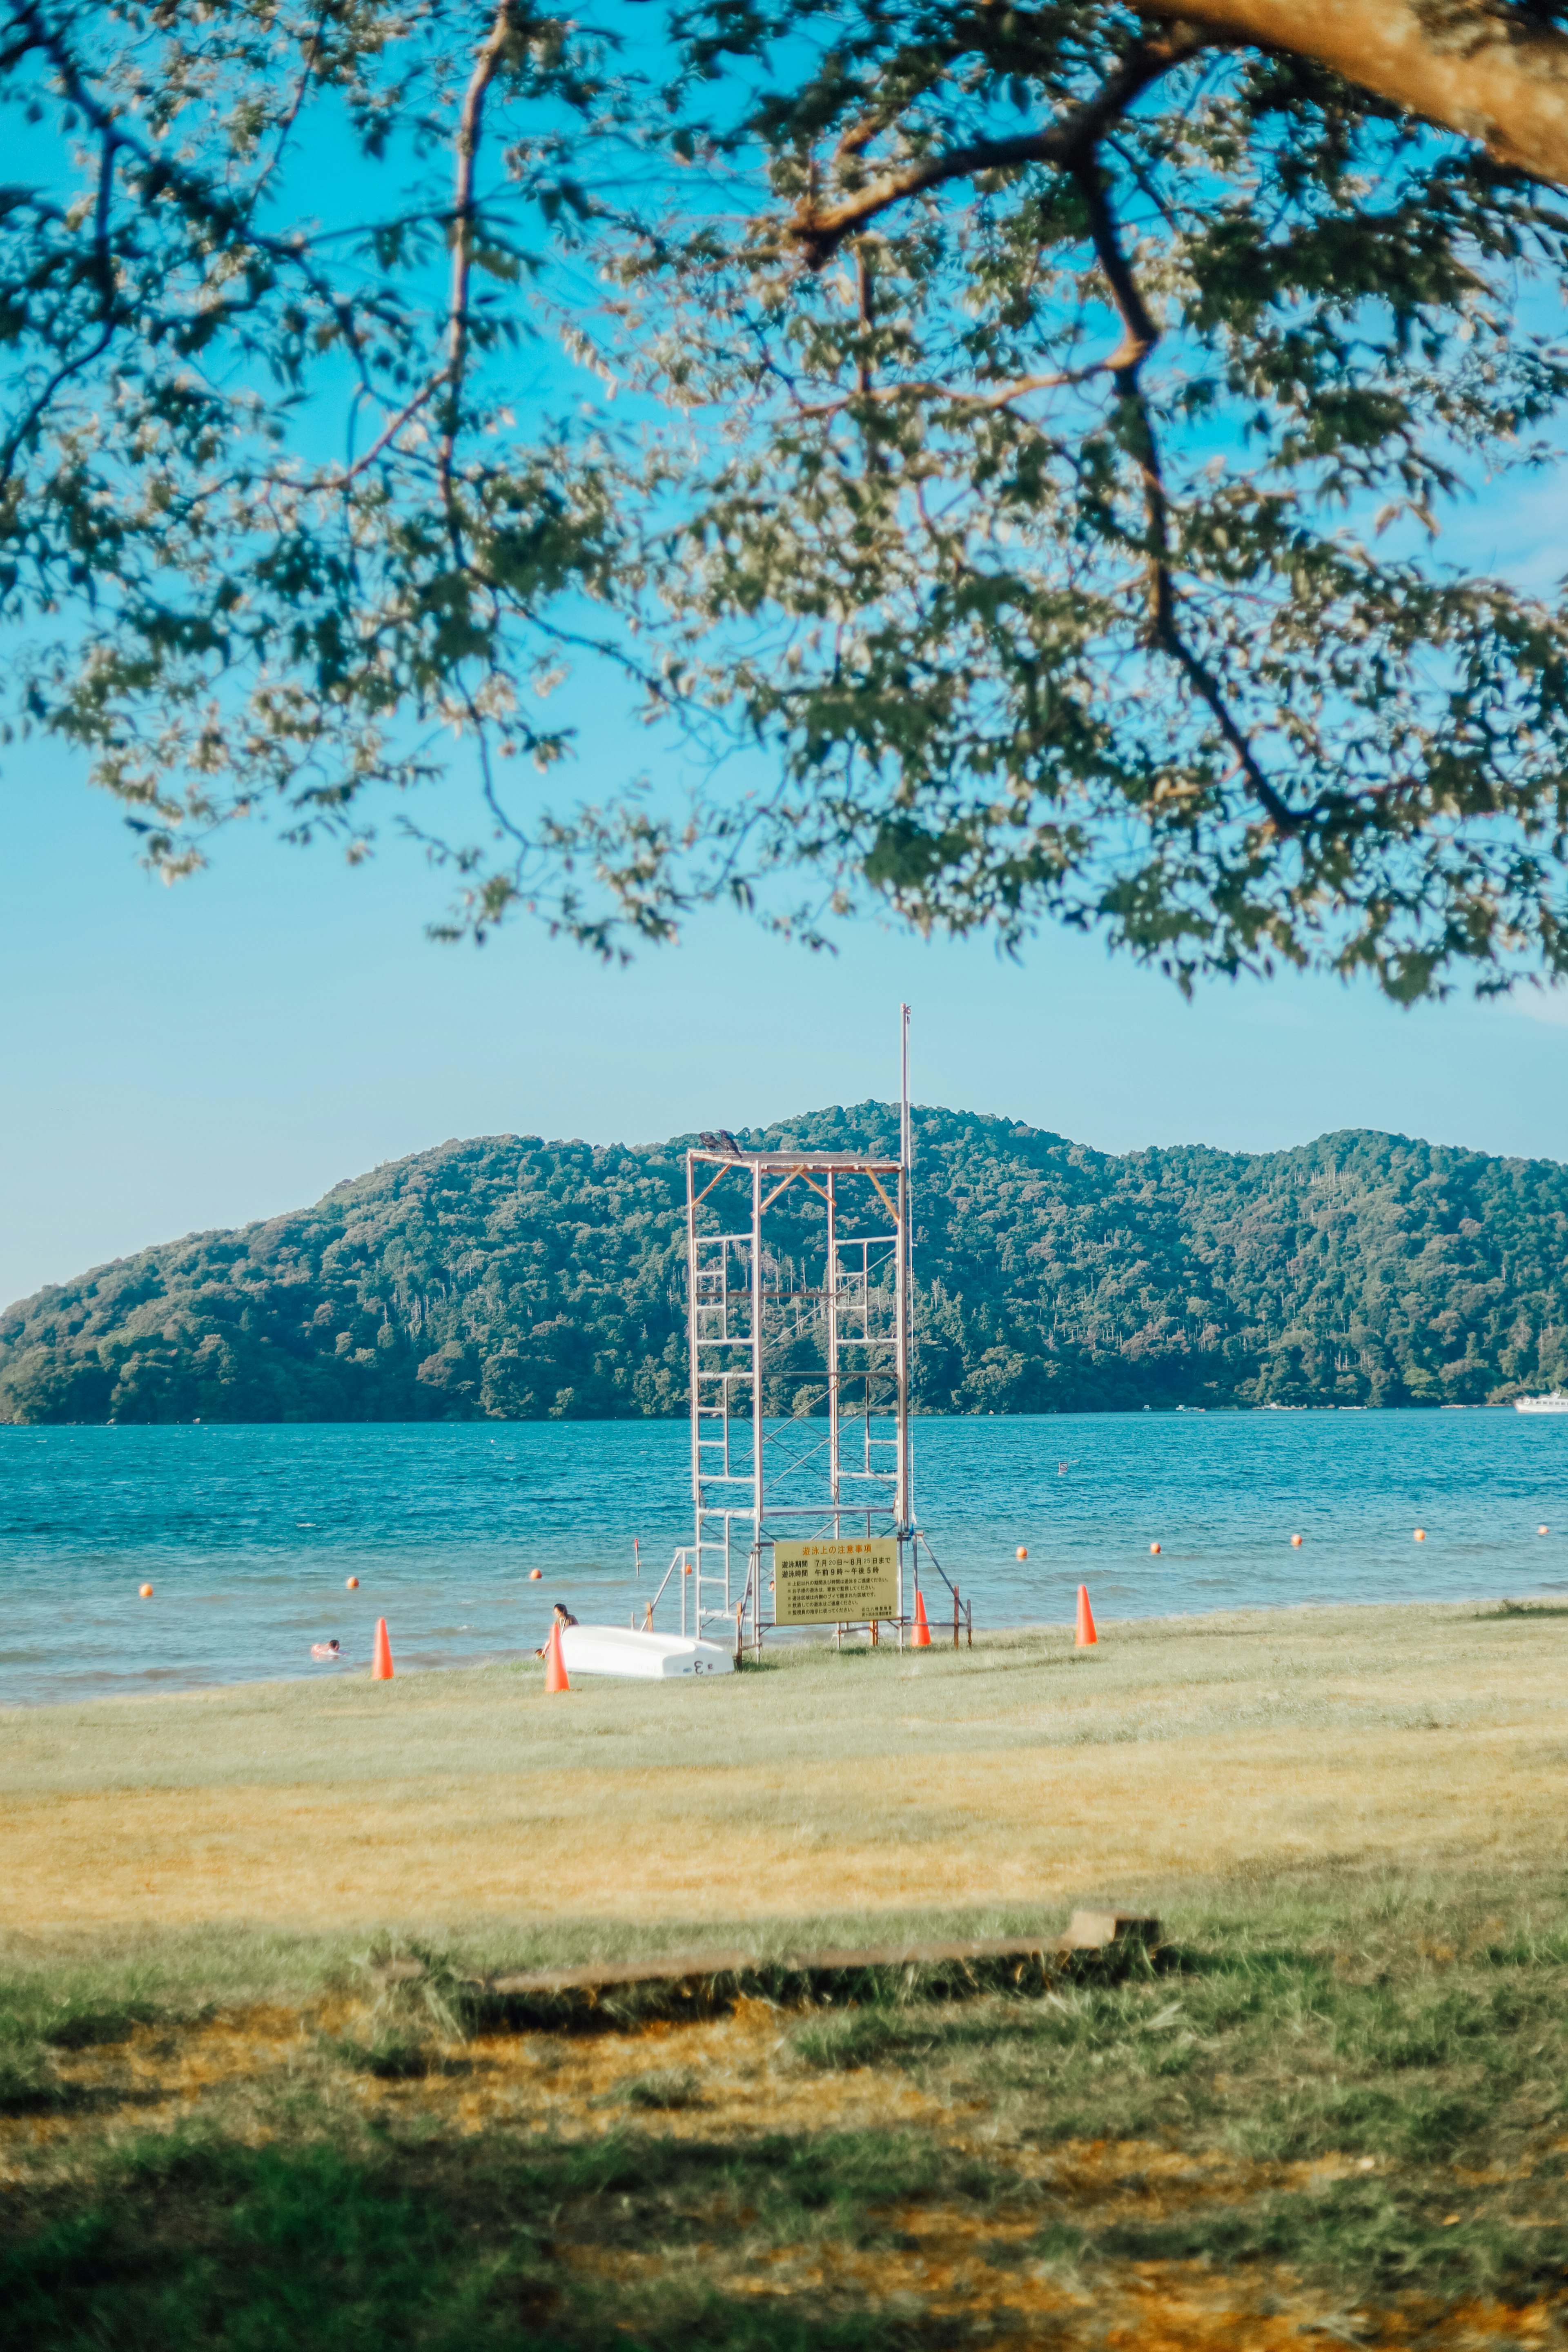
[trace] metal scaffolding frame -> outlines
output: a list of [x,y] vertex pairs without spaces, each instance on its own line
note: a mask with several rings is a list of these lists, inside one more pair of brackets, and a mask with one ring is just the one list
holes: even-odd
[[[681,1570],[681,1631],[688,1630],[687,1581],[699,1637],[725,1625],[739,1645],[747,1619],[754,1644],[773,1623],[769,1570],[774,1541],[815,1537],[892,1536],[898,1542],[897,1622],[902,1633],[906,1591],[918,1585],[918,1534],[913,1515],[909,1416],[910,1322],[910,1138],[908,1096],[908,1007],[901,1008],[902,1105],[899,1159],[824,1150],[746,1152],[729,1137],[707,1138],[687,1154],[688,1321],[693,1543],[671,1566]],[[805,1266],[797,1259],[801,1210],[810,1212]],[[796,1222],[788,1252],[777,1234],[786,1213]]]

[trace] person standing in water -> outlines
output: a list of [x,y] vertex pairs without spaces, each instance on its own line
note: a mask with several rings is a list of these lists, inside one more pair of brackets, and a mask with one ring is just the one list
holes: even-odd
[[[563,1602],[558,1601],[553,1606],[552,1615],[555,1626],[563,1632],[567,1627],[575,1626],[579,1622]],[[542,1658],[545,1655],[548,1643],[536,1649],[535,1655]]]

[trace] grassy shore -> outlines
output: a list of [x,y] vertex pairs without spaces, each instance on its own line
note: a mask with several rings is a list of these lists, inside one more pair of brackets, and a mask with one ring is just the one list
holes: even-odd
[[999,1637],[963,1653],[784,1651],[776,1666],[708,1684],[589,1683],[552,1699],[537,1667],[232,1687],[187,1696],[6,1712],[0,1719],[5,1931],[16,1957],[221,1949],[227,1932],[344,1952],[378,1929],[463,1942],[482,1961],[610,1952],[731,1931],[764,1948],[830,1923],[836,1935],[937,1913],[955,1924],[1032,1927],[1070,1900],[1105,1894],[1156,1909],[1189,1889],[1331,1868],[1531,1867],[1552,1850],[1562,1819],[1568,1616],[1435,1607],[1268,1612],[1123,1625],[1086,1654],[1055,1633]]
[[[923,1655],[813,1653],[711,1686],[597,1685],[550,1700],[530,1669],[243,1689],[0,1716],[0,2304],[29,2347],[933,2347],[963,2340],[1154,2346],[1568,2342],[1568,1614],[1421,1607],[1263,1614],[1118,1627],[1088,1656],[1043,1633]],[[765,1954],[905,1934],[1034,1932],[1099,1896],[1161,1913],[1168,1947],[1121,1983],[1066,1984],[1048,1997],[783,2011],[757,2000],[706,2022],[576,2036],[506,2032],[464,1976],[542,1959],[735,1945]],[[424,1978],[387,1983],[374,1964],[416,1950]]]

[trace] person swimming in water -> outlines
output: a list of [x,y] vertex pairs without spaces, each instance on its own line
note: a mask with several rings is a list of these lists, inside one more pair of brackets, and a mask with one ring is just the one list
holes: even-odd
[[342,1662],[343,1657],[338,1639],[331,1639],[325,1643],[318,1643],[311,1645],[311,1656],[318,1660],[327,1662]]

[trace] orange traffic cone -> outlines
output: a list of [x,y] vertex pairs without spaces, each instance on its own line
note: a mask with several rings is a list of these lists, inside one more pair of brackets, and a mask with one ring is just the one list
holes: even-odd
[[1079,1589],[1077,1620],[1076,1646],[1084,1647],[1097,1644],[1098,1638],[1086,1585],[1080,1584]]
[[565,1692],[571,1690],[562,1646],[560,1624],[558,1621],[552,1625],[545,1654],[545,1686],[547,1693]]
[[931,1638],[922,1593],[917,1589],[915,1595],[914,1625],[912,1647],[928,1647],[931,1645]]
[[377,1620],[374,1643],[372,1672],[373,1679],[394,1679],[394,1669],[385,1618]]

